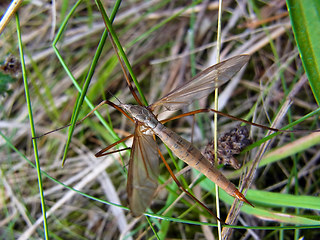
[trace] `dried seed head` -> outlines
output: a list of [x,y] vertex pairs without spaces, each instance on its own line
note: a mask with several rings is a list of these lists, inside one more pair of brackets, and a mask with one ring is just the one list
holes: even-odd
[[0,68],[3,72],[7,74],[16,75],[21,72],[21,64],[19,60],[14,56],[13,55],[9,55],[6,59],[3,64],[1,64]]
[[[235,128],[221,136],[218,140],[218,144],[217,155],[218,164],[231,165],[233,168],[238,169],[242,166],[238,161],[233,155],[239,154],[244,148],[252,143],[252,141],[249,137],[249,131],[246,126],[239,127]],[[214,165],[215,154],[214,147],[214,141],[210,141],[206,147],[205,152],[207,159],[211,161]]]

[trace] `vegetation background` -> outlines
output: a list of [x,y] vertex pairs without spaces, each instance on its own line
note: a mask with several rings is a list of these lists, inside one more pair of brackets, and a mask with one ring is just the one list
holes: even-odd
[[[81,108],[79,119],[85,116],[91,108],[107,98],[117,103],[111,93],[125,103],[134,103],[109,40],[104,38],[105,25],[95,1],[24,1],[19,10],[19,19],[13,18],[0,37],[0,56],[3,70],[10,59],[19,64],[19,41],[23,51],[26,68],[24,85],[21,71],[15,69],[1,74],[0,135],[1,187],[0,202],[1,212],[0,231],[1,239],[43,239],[48,232],[51,239],[165,239],[212,239],[218,235],[215,219],[178,190],[162,163],[159,190],[149,210],[149,217],[133,218],[127,208],[126,173],[129,151],[97,158],[93,155],[104,147],[133,132],[133,125],[122,115],[107,105],[98,109],[102,117],[92,116],[76,127],[67,154],[65,166],[61,167],[67,135],[66,129],[41,137],[33,142],[29,119],[34,119],[35,134],[39,135],[68,124],[72,116],[79,92],[75,84],[82,87],[87,77],[93,73],[84,104]],[[318,1],[310,1],[307,6],[301,1],[292,1],[301,4],[293,6],[291,1],[272,0],[268,1],[223,1],[222,20],[222,60],[238,54],[250,54],[251,58],[246,68],[229,83],[222,87],[219,96],[219,108],[223,112],[261,124],[280,128],[304,119],[294,129],[314,130],[318,128],[319,70],[319,51],[314,43],[318,43],[319,15],[312,15]],[[220,217],[225,220],[229,212],[228,222],[240,227],[232,232],[223,229],[222,238],[267,239],[316,239],[319,235],[319,155],[319,133],[310,131],[304,133],[272,135],[267,142],[265,129],[248,126],[254,143],[239,158],[244,166],[237,171],[225,166],[220,170],[247,193],[247,197],[256,207],[233,205],[234,199],[221,192]],[[123,1],[117,11],[113,25],[147,100],[151,103],[205,68],[216,63],[216,37],[218,17],[218,1],[179,1],[151,0],[147,1]],[[158,141],[167,161],[177,172],[185,170],[179,177],[183,184],[211,209],[216,208],[214,184],[197,173],[186,168],[183,162],[175,159]],[[185,117],[166,124],[171,128],[203,150],[212,137],[212,115],[205,113],[195,117]],[[220,135],[240,124],[225,117],[219,117],[218,130]],[[213,95],[181,111],[183,112],[213,106]],[[101,1],[109,16],[119,1]],[[102,47],[99,61],[93,62],[100,41]],[[29,91],[32,113],[26,102],[25,91]],[[42,180],[34,164],[38,158],[42,173]],[[43,226],[42,208],[46,208],[47,218]],[[166,118],[178,113],[167,112],[158,118]],[[3,13],[9,4],[1,3]],[[44,195],[41,201],[39,186]],[[131,146],[130,140],[124,143]]]

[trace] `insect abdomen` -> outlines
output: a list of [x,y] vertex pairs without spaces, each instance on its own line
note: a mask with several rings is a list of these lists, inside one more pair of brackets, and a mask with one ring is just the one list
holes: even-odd
[[204,157],[200,151],[189,142],[181,137],[177,134],[164,126],[160,123],[153,129],[154,133],[167,145],[178,158],[182,160],[190,166],[201,172],[212,181],[214,182],[221,188],[229,194],[233,196],[238,191],[234,184],[230,182],[227,178]]

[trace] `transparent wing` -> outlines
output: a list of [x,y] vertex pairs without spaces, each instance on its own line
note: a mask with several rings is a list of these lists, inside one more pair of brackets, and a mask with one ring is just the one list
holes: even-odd
[[168,110],[174,110],[181,109],[185,105],[189,104],[193,101],[204,97],[210,94],[215,88],[220,86],[226,82],[234,76],[248,61],[250,57],[249,55],[238,55],[210,67],[201,72],[189,81],[178,87],[162,98],[148,107],[148,108],[152,110],[158,107],[162,106]]
[[152,136],[143,134],[140,129],[140,127],[137,123],[135,130],[133,143],[131,153],[129,164],[128,175],[127,190],[130,208],[132,212],[133,216],[137,217],[141,215],[150,204],[158,185],[159,167],[159,156],[157,150],[157,145],[155,141]]

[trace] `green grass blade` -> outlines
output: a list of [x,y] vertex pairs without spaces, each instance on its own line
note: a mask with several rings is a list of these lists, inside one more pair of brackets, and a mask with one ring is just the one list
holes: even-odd
[[[309,218],[305,216],[293,215],[294,214],[283,213],[268,209],[269,208],[276,207],[297,208],[310,209],[319,211],[320,207],[320,202],[318,197],[308,196],[300,196],[288,194],[276,193],[269,192],[249,189],[247,192],[246,198],[256,206],[254,208],[245,204],[241,207],[241,211],[248,214],[282,223],[292,224],[307,225],[320,225],[320,219],[315,219]],[[226,203],[231,205],[235,199],[222,190],[220,193],[220,198]],[[201,183],[203,187],[214,194],[212,186],[213,183],[208,179],[204,179]]]
[[156,236],[156,239],[160,240],[161,238],[160,239],[154,227],[153,226],[152,222],[151,222],[149,217],[147,215],[146,217],[147,221],[154,234],[155,238]]
[[122,58],[125,64],[140,95],[144,104],[147,106],[148,104],[146,99],[144,95],[136,78],[130,63],[127,57],[119,40],[117,36],[117,35],[113,29],[111,22],[108,17],[102,4],[100,1],[96,1],[96,2],[103,17],[105,23],[108,28],[117,47],[118,48],[120,57]]
[[320,40],[320,1],[316,0],[311,1],[297,0],[287,0],[287,5],[295,38],[305,70],[307,74],[314,96],[319,106],[320,103],[320,48],[319,44]]
[[266,154],[259,164],[259,168],[267,165],[298,153],[301,152],[305,151],[315,145],[320,144],[320,132],[316,132],[296,140],[285,145]]
[[22,74],[24,83],[26,102],[27,102],[28,114],[30,123],[32,140],[33,147],[35,158],[38,182],[41,206],[43,217],[44,235],[45,239],[49,239],[48,230],[48,228],[46,216],[46,207],[43,193],[42,180],[39,157],[38,151],[37,142],[34,138],[36,136],[35,132],[35,128],[33,119],[33,115],[30,97],[29,91],[28,80],[27,82],[26,68],[24,58],[23,46],[22,42],[20,24],[19,17],[17,13],[16,15],[17,31],[19,47],[20,54],[20,58],[22,70]]
[[250,194],[248,194],[248,197],[253,197],[254,199],[253,200],[256,204],[263,205],[271,207],[280,207],[278,206],[292,207],[306,209],[320,210],[320,202],[318,197],[314,196],[298,196],[290,194],[286,194],[270,192],[263,191],[257,190],[250,190]]
[[[69,19],[74,13],[81,1],[78,1],[71,10],[63,22],[62,26],[61,26],[55,39],[52,45],[56,54],[67,73],[80,93],[78,96],[75,107],[72,114],[71,120],[71,124],[69,130],[68,137],[63,157],[62,166],[66,159],[69,146],[71,142],[72,135],[79,115],[80,110],[84,99],[92,110],[95,106],[85,97],[97,63],[102,51],[105,42],[108,34],[107,30],[103,33],[96,52],[89,70],[84,83],[83,89],[81,89],[65,62],[56,46],[61,37]],[[113,130],[106,122],[100,114],[97,112],[95,113],[99,119],[115,139],[119,139]],[[119,4],[116,4],[112,14],[113,20],[116,13],[119,8]]]

